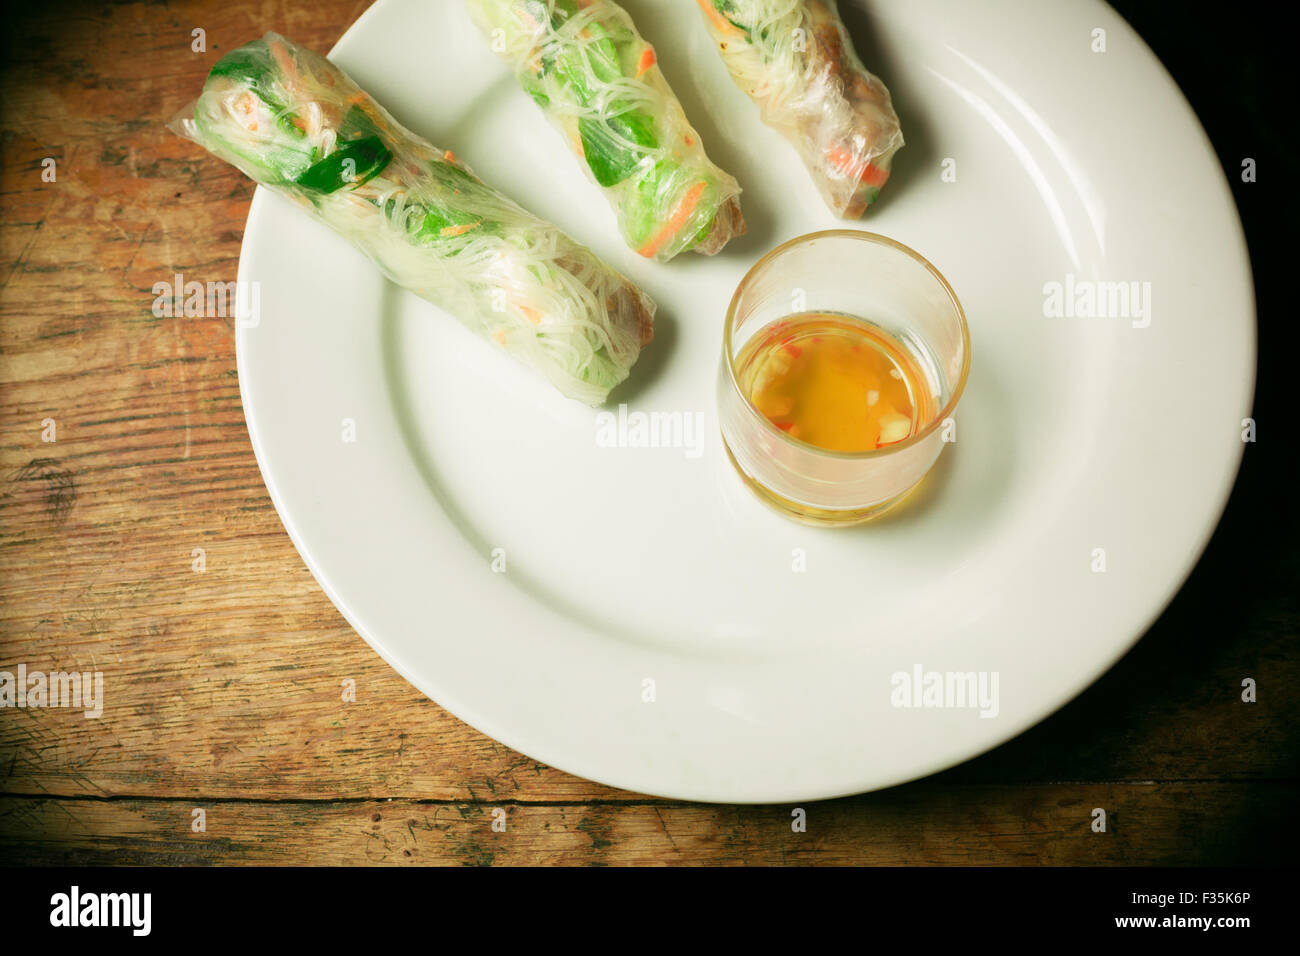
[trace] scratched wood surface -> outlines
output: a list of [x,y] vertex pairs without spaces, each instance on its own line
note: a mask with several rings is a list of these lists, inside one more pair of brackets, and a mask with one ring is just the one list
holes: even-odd
[[[233,280],[252,184],[162,128],[225,51],[271,28],[324,51],[366,7],[366,0],[230,0],[222,3],[66,4],[15,19],[3,38],[0,194],[0,669],[103,670],[110,702],[98,721],[64,709],[0,709],[0,863],[280,863],[1233,863],[1286,861],[1295,853],[1297,788],[1296,507],[1284,477],[1285,439],[1252,445],[1224,522],[1189,583],[1142,643],[1083,697],[1015,742],[934,778],[878,794],[807,806],[808,832],[792,832],[790,807],[699,807],[612,790],[546,767],[469,729],[393,674],[331,607],[288,540],[262,484],[242,417],[230,319],[154,317],[152,285],[178,272],[204,280]],[[1236,187],[1247,228],[1276,199]],[[1254,248],[1262,312],[1273,274]],[[1091,832],[1092,807],[1108,809],[1108,833]],[[1258,703],[1240,701],[1243,678],[1259,681]],[[358,701],[341,701],[342,678],[356,679]],[[1238,146],[1218,143],[1227,169],[1238,163]],[[191,51],[193,28],[206,30],[207,52]],[[1273,385],[1263,376],[1256,408],[1265,407]],[[42,180],[43,160],[55,159],[56,181]],[[192,810],[205,811],[206,831],[192,830]],[[204,548],[206,570],[192,568],[194,548]]]

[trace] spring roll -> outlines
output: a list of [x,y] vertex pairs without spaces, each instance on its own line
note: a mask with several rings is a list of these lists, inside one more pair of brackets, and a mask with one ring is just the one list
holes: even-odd
[[710,256],[746,230],[738,199],[741,190],[736,180],[708,159],[698,132],[692,127],[657,64],[654,48],[641,37],[628,14],[612,0],[468,0],[469,12],[494,49],[514,70],[520,83],[567,140],[590,178],[602,188],[616,215],[621,234],[630,247],[645,257],[665,262],[687,249]]
[[255,181],[289,198],[359,248],[394,282],[437,305],[551,381],[564,395],[594,405],[604,401],[610,389],[626,378],[641,349],[652,338],[654,303],[629,281],[602,263],[593,253],[480,180],[450,152],[435,147],[406,129],[329,60],[272,32],[226,55],[212,68],[198,101],[172,122],[172,128],[243,171]]
[[796,148],[830,209],[839,216],[853,220],[862,216],[888,178],[893,157],[904,141],[888,90],[878,78],[866,70],[854,50],[834,0],[697,0],[734,82],[759,106],[763,121],[780,132]]

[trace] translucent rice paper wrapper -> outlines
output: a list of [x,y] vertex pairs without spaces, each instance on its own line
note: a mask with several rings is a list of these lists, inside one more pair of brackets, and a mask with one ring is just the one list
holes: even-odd
[[737,85],[759,105],[763,121],[780,132],[797,149],[826,203],[839,216],[853,220],[862,216],[888,178],[894,153],[905,144],[886,86],[863,66],[853,47],[834,0],[697,0],[723,59]]
[[601,186],[615,213],[624,241],[642,256],[664,262],[686,250],[712,255],[746,229],[738,198],[741,190],[735,179],[712,163],[658,66],[654,49],[641,37],[628,14],[611,0],[466,0],[470,13],[494,51],[513,68],[519,82],[566,138],[590,179]]
[[480,180],[449,151],[439,149],[407,130],[337,67],[323,57],[272,32],[226,55],[213,69],[198,100],[168,125],[265,186],[285,196],[359,248],[394,282],[451,313],[470,328],[544,376],[565,395],[594,406],[604,401],[612,388],[627,377],[642,347],[652,339],[655,305],[644,293],[578,243]]

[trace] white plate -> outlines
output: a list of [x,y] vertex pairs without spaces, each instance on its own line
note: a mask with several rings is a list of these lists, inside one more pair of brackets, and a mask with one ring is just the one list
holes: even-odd
[[[909,140],[879,205],[862,225],[913,246],[948,276],[969,313],[975,362],[950,445],[915,508],[859,530],[815,530],[784,521],[750,496],[730,468],[717,437],[714,391],[724,309],[739,279],[760,253],[800,233],[836,226],[795,157],[726,76],[691,0],[627,0],[714,159],[741,179],[751,234],[712,259],[688,255],[658,266],[623,248],[606,203],[455,2],[380,0],[340,40],[332,57],[412,129],[461,155],[483,177],[594,249],[659,301],[658,337],[615,398],[639,410],[702,414],[702,450],[597,447],[596,413],[564,398],[435,309],[384,282],[357,252],[278,198],[259,189],[248,218],[239,278],[260,283],[261,325],[238,331],[238,372],[253,444],[272,498],[303,558],[346,619],[405,678],[467,723],[527,755],[583,777],[650,794],[705,801],[786,802],[868,791],[935,772],[1007,740],[1062,706],[1125,654],[1172,598],[1209,540],[1237,472],[1255,367],[1254,303],[1246,249],[1228,186],[1195,115],[1151,52],[1102,2],[843,2],[865,60],[891,87]],[[1152,319],[1044,317],[1044,285],[1074,279],[1149,282]],[[894,674],[921,671],[998,674],[999,710],[894,707]],[[944,159],[956,160],[957,182],[943,182]],[[1107,51],[1093,53],[1094,29],[1105,29]],[[493,549],[504,549],[506,573],[492,571]],[[344,418],[355,422],[356,442],[343,442]]]

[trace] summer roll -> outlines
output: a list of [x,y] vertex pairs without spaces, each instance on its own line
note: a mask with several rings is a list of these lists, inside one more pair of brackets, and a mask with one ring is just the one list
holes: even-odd
[[521,85],[566,138],[591,180],[601,186],[616,215],[621,234],[630,247],[645,257],[665,262],[687,249],[710,256],[746,230],[738,199],[741,190],[736,180],[708,159],[698,132],[692,127],[657,64],[655,49],[640,36],[628,13],[611,0],[467,0],[471,17],[487,36],[492,49],[512,67]]
[[781,133],[796,148],[829,207],[842,218],[861,218],[888,178],[893,157],[904,141],[888,89],[859,61],[834,0],[697,0],[734,82],[759,106],[763,121]]
[[211,70],[199,100],[171,123],[173,129],[300,206],[359,248],[394,282],[442,308],[553,383],[565,395],[593,405],[603,402],[612,388],[627,377],[642,347],[652,339],[655,304],[639,289],[569,237],[481,181],[449,151],[439,149],[407,130],[334,64],[273,32],[224,56]]

